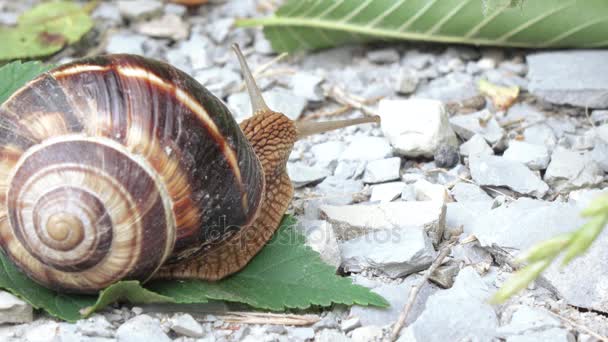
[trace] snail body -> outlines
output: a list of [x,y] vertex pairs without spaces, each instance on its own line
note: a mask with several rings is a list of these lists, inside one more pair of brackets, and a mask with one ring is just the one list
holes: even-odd
[[13,262],[34,280],[45,286],[62,292],[94,293],[122,279],[136,279],[144,282],[152,278],[199,279],[218,280],[242,269],[270,238],[279,225],[292,197],[293,188],[285,170],[287,159],[295,141],[301,136],[358,123],[370,122],[374,119],[346,120],[339,122],[299,125],[266,106],[241,53],[236,47],[251,97],[254,116],[238,125],[224,104],[188,75],[167,64],[133,55],[109,55],[80,60],[61,66],[41,75],[13,94],[0,108],[0,245]]

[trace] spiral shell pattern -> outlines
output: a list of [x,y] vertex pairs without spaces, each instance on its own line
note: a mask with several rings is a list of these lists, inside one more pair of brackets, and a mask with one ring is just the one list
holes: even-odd
[[12,260],[33,279],[48,287],[67,292],[93,293],[121,279],[147,280],[164,264],[177,262],[197,253],[207,246],[219,244],[255,218],[261,199],[263,176],[259,161],[225,106],[189,76],[166,64],[131,55],[110,55],[71,63],[42,75],[19,90],[0,107],[0,245]]

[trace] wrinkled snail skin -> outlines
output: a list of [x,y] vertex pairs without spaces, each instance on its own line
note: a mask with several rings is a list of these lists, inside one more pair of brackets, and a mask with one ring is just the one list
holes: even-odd
[[64,292],[94,293],[120,280],[136,279],[144,282],[152,278],[219,280],[242,269],[262,248],[278,228],[293,195],[293,187],[286,171],[286,163],[296,140],[306,136],[356,124],[378,122],[376,117],[318,123],[296,123],[266,105],[240,50],[234,46],[250,95],[254,116],[238,125],[224,104],[191,77],[167,64],[133,55],[111,55],[79,60],[51,70],[22,87],[0,106],[0,246],[15,264],[41,285]]
[[164,264],[175,263],[216,245],[250,223],[256,217],[264,188],[264,179],[259,160],[226,107],[192,78],[169,65],[132,55],[113,55],[77,61],[45,73],[19,90],[0,107],[0,243],[11,259],[34,280],[48,287],[67,292],[95,292],[121,279],[147,280]]

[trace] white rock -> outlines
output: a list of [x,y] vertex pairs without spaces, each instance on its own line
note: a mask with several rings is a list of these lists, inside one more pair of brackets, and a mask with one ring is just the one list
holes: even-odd
[[395,89],[398,93],[405,94],[409,94],[413,93],[416,89],[418,85],[419,81],[419,77],[417,72],[412,69],[408,68],[401,68],[397,81]]
[[426,303],[426,308],[418,318],[410,327],[412,333],[417,341],[460,341],[474,338],[480,341],[489,341],[493,339],[499,321],[493,307],[487,302],[495,290],[489,288],[480,276],[470,266],[461,270],[453,287],[447,290],[440,291],[430,296]]
[[31,305],[25,302],[8,292],[0,291],[0,323],[27,323],[33,321],[33,309]]
[[187,11],[187,7],[186,6],[174,3],[168,3],[164,5],[164,12],[167,14],[173,14],[181,17],[185,15]]
[[355,316],[344,320],[341,323],[340,327],[342,331],[347,332],[348,332],[352,330],[361,326],[361,322],[359,318]]
[[443,234],[445,223],[445,205],[441,202],[430,201],[412,202],[401,201],[395,202],[367,205],[353,205],[341,206],[327,205],[321,206],[322,217],[326,218],[332,223],[339,239],[346,240],[377,230],[386,230],[401,229],[409,227],[423,227],[434,243],[438,243]]
[[421,201],[429,201],[446,202],[451,201],[450,195],[445,187],[439,184],[434,184],[427,181],[428,180],[421,179],[412,184],[415,194],[416,200]]
[[171,318],[171,330],[172,330],[181,335],[191,337],[203,337],[203,327],[189,314],[177,314]]
[[557,138],[554,132],[548,124],[544,123],[534,125],[526,128],[523,133],[524,141],[533,144],[541,145],[546,147],[550,150],[554,150],[553,149],[557,143]]
[[396,152],[403,155],[413,157],[421,156],[432,157],[436,149],[442,145],[448,145],[457,146],[458,142],[456,136],[450,126],[445,108],[440,101],[424,99],[394,100],[382,99],[379,104],[379,114],[381,118],[381,126],[384,134],[390,141]]
[[468,202],[487,201],[491,201],[492,199],[486,192],[477,185],[465,182],[459,182],[451,189],[451,193],[455,200],[459,202]]
[[371,271],[377,274],[384,274],[392,278],[402,277],[427,268],[432,262],[436,255],[431,241],[423,229],[398,229],[389,231],[376,231],[340,244],[342,255],[342,268],[348,272],[361,272],[365,270]]
[[327,204],[340,205],[345,205],[353,202],[353,196],[363,190],[363,182],[358,180],[351,180],[353,179],[346,180],[333,176],[329,176],[324,179],[324,181],[317,185],[317,189],[323,193],[322,201]]
[[530,170],[524,165],[518,162],[495,156],[485,156],[475,155],[469,158],[469,165],[472,178],[478,185],[487,186],[504,186],[520,193],[534,196],[540,198],[544,196],[549,189],[546,183],[541,180],[539,176]]
[[392,149],[389,143],[386,139],[378,137],[360,136],[355,136],[339,158],[342,160],[362,160],[369,161],[386,158],[392,156]]
[[541,201],[523,197],[484,213],[480,213],[470,226],[465,227],[465,233],[475,235],[480,242],[482,246],[489,246],[496,245],[506,249],[525,250],[534,244],[573,230],[585,222],[579,214],[580,210],[574,205],[565,203]]
[[154,0],[119,0],[118,3],[118,7],[121,14],[125,17],[131,20],[135,20],[144,19],[152,17],[161,13],[163,5],[162,2]]
[[359,178],[363,173],[367,164],[367,161],[352,161],[342,161],[338,162],[334,171],[334,176],[343,179]]
[[329,175],[329,172],[326,170],[308,166],[302,163],[287,163],[287,171],[290,178],[295,188],[303,187],[308,184],[320,181]]
[[295,227],[306,236],[306,244],[319,254],[322,260],[328,264],[333,266],[337,269],[340,265],[341,261],[341,255],[338,243],[332,226],[329,222],[322,220],[310,220],[300,219]]
[[364,183],[380,183],[397,179],[399,179],[399,172],[401,163],[401,159],[398,157],[376,160],[368,162],[365,171],[363,179]]
[[95,315],[89,318],[77,321],[76,325],[79,332],[86,336],[93,337],[113,338],[115,334],[115,329],[111,323],[104,316],[100,315]]
[[372,50],[367,53],[367,57],[371,62],[381,64],[390,63],[394,63],[399,61],[400,57],[399,53],[395,49],[391,48],[384,49]]
[[601,189],[585,189],[575,190],[569,193],[568,199],[568,203],[575,205],[582,210],[592,203],[595,200],[599,198],[608,194],[608,188],[603,188]]
[[478,134],[484,137],[484,138],[489,144],[494,145],[498,143],[503,138],[505,133],[496,120],[491,112],[487,110],[483,110],[478,112],[470,114],[453,116],[449,121],[455,132],[463,139],[467,140],[473,137],[473,135]]
[[292,90],[295,95],[301,97],[305,98],[310,101],[320,101],[324,99],[323,91],[320,86],[324,79],[324,78],[316,75],[304,72],[298,72],[291,76],[290,81]]
[[314,329],[310,327],[291,327],[287,329],[289,337],[290,337],[295,341],[304,341],[311,340],[314,338],[315,334]]
[[[351,308],[350,313],[351,316],[358,317],[364,326],[374,325],[383,326],[391,322],[396,322],[403,308],[407,301],[407,296],[403,294],[408,294],[414,285],[418,285],[421,280],[421,276],[413,274],[407,277],[399,284],[390,284],[382,283],[378,286],[373,287],[372,291],[380,295],[387,300],[391,305],[387,308],[381,308],[370,306],[360,306],[356,305]],[[431,283],[426,282],[419,292],[416,300],[405,323],[410,324],[416,320],[419,315],[423,312],[427,298],[432,294],[440,290]],[[371,288],[370,284],[365,284],[361,282],[361,277],[356,277],[354,283]]]
[[398,198],[401,194],[406,184],[402,182],[388,182],[390,183],[379,184],[372,187],[371,193],[370,202],[382,202],[380,203],[390,202]]
[[282,113],[294,121],[298,119],[302,113],[307,104],[307,100],[303,97],[297,96],[286,90],[274,89],[263,93],[263,96],[268,106],[275,111]]
[[544,176],[545,181],[560,192],[565,192],[576,189],[596,185],[603,181],[603,172],[595,161],[594,162],[589,153],[572,151],[561,148],[556,148],[552,155],[550,163]]
[[219,44],[224,42],[224,41],[228,36],[233,26],[234,22],[234,18],[223,18],[214,21],[209,25],[207,27],[207,32],[209,36],[214,42]]
[[494,151],[488,144],[483,136],[479,135],[480,134],[475,134],[466,142],[460,146],[460,153],[462,156],[483,155],[494,155]]
[[499,336],[504,338],[515,335],[521,335],[529,331],[535,331],[544,330],[550,328],[556,328],[561,327],[561,322],[556,318],[547,312],[545,309],[528,307],[528,306],[521,305],[513,314],[509,323],[498,328]]
[[323,329],[317,334],[316,339],[317,342],[349,342],[352,340],[349,338],[341,332],[337,330],[333,329]]
[[576,339],[573,334],[566,329],[554,328],[544,330],[540,331],[533,331],[529,332],[524,335],[509,336],[506,340],[506,342],[536,342],[540,341],[555,342],[575,342]]
[[107,53],[111,54],[118,53],[127,53],[132,54],[143,55],[144,53],[143,47],[144,43],[148,38],[142,35],[136,34],[131,33],[126,31],[121,31],[110,36],[108,43],[105,49]]
[[381,341],[383,336],[383,329],[378,326],[364,326],[366,327],[361,327],[354,330],[351,335],[352,342],[364,342],[377,341]]
[[157,341],[161,342],[165,341],[170,342],[171,340],[160,327],[160,321],[147,315],[139,315],[128,320],[119,327],[116,332],[116,338],[118,342],[146,342]]
[[49,321],[33,327],[27,330],[24,337],[26,341],[31,342],[45,342],[59,340],[59,336],[60,326],[58,322]]
[[316,165],[323,168],[327,167],[331,164],[336,162],[346,149],[346,144],[341,141],[330,141],[323,143],[314,145],[311,147],[311,151],[314,155],[316,161]]
[[189,24],[180,17],[173,14],[167,14],[160,18],[146,22],[138,24],[136,29],[138,33],[153,37],[166,38],[170,38],[174,40],[179,40],[186,39],[189,35]]
[[446,234],[451,230],[458,230],[462,228],[464,232],[470,232],[472,228],[471,227],[476,224],[477,220],[492,209],[492,201],[483,200],[485,201],[465,202],[454,202],[446,204]]
[[509,148],[504,152],[503,157],[507,159],[520,162],[527,166],[532,170],[542,170],[546,169],[550,160],[549,150],[544,146],[513,140],[509,142]]

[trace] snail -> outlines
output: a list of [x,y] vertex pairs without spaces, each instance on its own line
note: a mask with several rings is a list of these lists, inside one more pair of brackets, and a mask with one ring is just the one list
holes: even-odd
[[373,117],[325,122],[296,122],[268,108],[239,48],[235,44],[234,49],[239,61],[252,103],[253,116],[238,125],[224,103],[185,73],[165,63],[135,55],[119,54],[85,58],[55,68],[39,76],[15,92],[0,108],[0,246],[13,262],[32,279],[46,287],[66,293],[94,293],[120,280],[181,279],[219,280],[241,270],[260,250],[278,228],[292,198],[293,188],[286,171],[288,157],[296,140],[306,136],[352,125],[379,121]]

